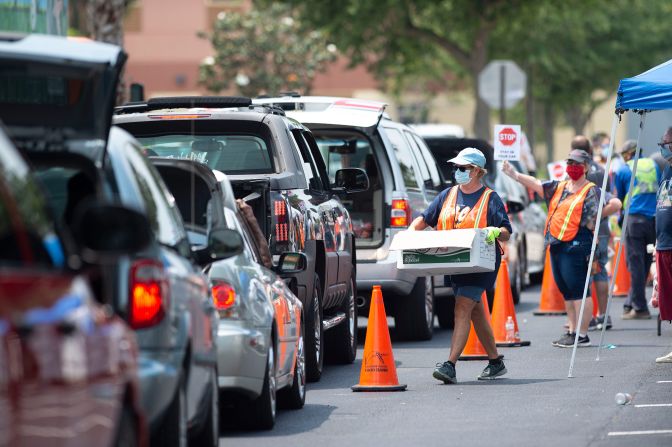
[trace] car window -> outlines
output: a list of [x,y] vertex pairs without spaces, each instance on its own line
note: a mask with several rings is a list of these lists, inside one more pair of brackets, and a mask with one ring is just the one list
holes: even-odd
[[436,161],[431,152],[427,146],[422,138],[417,135],[411,134],[420,149],[422,157],[425,161],[427,165],[434,188],[438,190],[443,190],[443,185],[440,172],[436,164]]
[[326,168],[329,178],[332,183],[335,181],[335,174],[340,169],[354,167],[364,169],[373,184],[373,179],[378,177],[377,173],[379,172],[376,159],[372,148],[369,139],[362,134],[354,132],[324,132],[319,134],[315,135],[316,142],[323,160],[326,164]]
[[[174,199],[158,174],[141,152],[139,147],[127,143],[125,152],[132,170],[145,206],[145,210],[151,226],[160,243],[177,248],[180,253],[186,256],[190,255],[190,249],[179,213]],[[186,242],[186,251],[183,247]]]
[[48,213],[44,198],[39,187],[30,174],[26,164],[12,151],[0,146],[0,264],[28,266],[63,266],[65,259],[63,248],[60,241],[54,232],[52,222]]
[[431,180],[428,168],[420,152],[420,149],[414,139],[411,133],[405,130],[404,129],[403,133],[411,149],[411,154],[415,159],[423,182],[426,186]]
[[396,158],[402,173],[404,183],[407,188],[420,189],[417,178],[410,147],[399,130],[385,127],[385,131],[393,146]]
[[311,189],[318,190],[324,190],[328,188],[328,185],[324,185],[323,181],[310,149],[300,130],[295,128],[291,133],[299,148],[302,158],[304,164],[309,166],[309,183]]
[[222,134],[218,135],[166,135],[136,138],[143,146],[145,154],[149,156],[160,156],[164,157],[196,160],[206,164],[212,169],[218,170],[228,174],[245,173],[270,173],[274,172],[271,152],[264,139],[256,135],[236,134]]

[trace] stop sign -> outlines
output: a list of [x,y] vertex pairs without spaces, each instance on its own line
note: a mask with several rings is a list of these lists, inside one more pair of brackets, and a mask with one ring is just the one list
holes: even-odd
[[553,168],[553,176],[557,178],[558,178],[562,177],[564,173],[564,169],[562,165],[558,163],[559,164],[555,164]]
[[517,137],[517,133],[510,127],[506,127],[499,132],[498,138],[501,143],[506,146],[512,146],[516,141]]

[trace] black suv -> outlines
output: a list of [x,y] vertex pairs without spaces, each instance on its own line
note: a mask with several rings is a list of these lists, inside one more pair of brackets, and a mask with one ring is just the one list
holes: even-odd
[[321,377],[324,351],[337,362],[350,363],[355,360],[357,343],[356,321],[355,244],[350,216],[339,197],[368,189],[368,178],[363,170],[354,168],[344,169],[337,173],[335,183],[331,184],[318,147],[310,131],[299,123],[286,117],[281,109],[268,106],[252,106],[250,98],[230,97],[178,97],[174,98],[155,98],[145,102],[128,104],[118,108],[114,123],[128,131],[140,141],[147,155],[198,160],[229,176],[236,198],[243,199],[252,207],[276,262],[280,254],[287,251],[302,252],[308,257],[308,268],[297,277],[298,295],[304,306],[306,329],[306,358],[308,379],[314,381]]

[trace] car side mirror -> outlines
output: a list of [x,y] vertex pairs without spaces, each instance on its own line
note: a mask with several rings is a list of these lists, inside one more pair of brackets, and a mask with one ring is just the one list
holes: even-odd
[[293,274],[300,273],[306,270],[307,264],[307,258],[304,253],[294,252],[285,252],[280,255],[277,267],[275,267],[275,271],[280,275],[287,274]]
[[369,181],[368,176],[364,170],[359,168],[344,168],[337,171],[335,175],[335,182],[333,190],[348,194],[366,191],[369,189]]
[[154,235],[147,217],[139,212],[122,206],[116,205],[94,203],[85,207],[75,215],[72,226],[74,239],[80,247],[82,259],[91,263],[112,261],[121,256],[135,253],[144,249],[153,241]]
[[215,261],[232,257],[242,252],[244,245],[242,237],[236,230],[225,228],[217,228],[209,232],[208,239],[208,244],[206,247],[193,251],[197,261],[200,265],[206,265]]

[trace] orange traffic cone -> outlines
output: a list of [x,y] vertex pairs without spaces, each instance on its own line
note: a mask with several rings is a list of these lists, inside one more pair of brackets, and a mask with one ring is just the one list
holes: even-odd
[[591,296],[593,305],[593,309],[592,316],[594,319],[599,313],[599,302],[597,298],[596,290],[594,282],[591,285]]
[[[624,245],[623,247],[616,275],[615,283],[613,291],[613,296],[624,296],[628,295],[631,285],[631,280],[629,271],[627,270],[626,257],[626,248]],[[620,238],[615,238],[614,247],[617,254],[620,243]],[[614,276],[614,267],[616,263],[616,257],[613,257],[611,265],[611,275]]]
[[[465,348],[457,360],[488,360],[488,356],[477,335],[474,328],[473,323],[471,323],[469,335]],[[487,316],[490,315],[489,307],[486,293],[484,292],[481,299]],[[504,357],[503,355],[499,355],[500,359]]]
[[[513,347],[528,346],[532,343],[529,341],[522,341],[519,336],[519,331],[511,289],[508,267],[506,260],[502,259],[496,281],[492,315],[491,322],[497,347]],[[511,316],[514,323],[514,340],[507,341],[506,329],[505,325],[509,316]]]
[[400,385],[398,381],[384,305],[381,288],[379,285],[374,285],[372,293],[365,344],[359,384],[350,387],[354,391],[402,391],[406,389],[406,384]]
[[565,315],[566,313],[564,299],[555,282],[553,277],[551,264],[550,263],[550,249],[547,248],[543,275],[540,301],[540,305],[538,309],[532,313],[535,315]]

